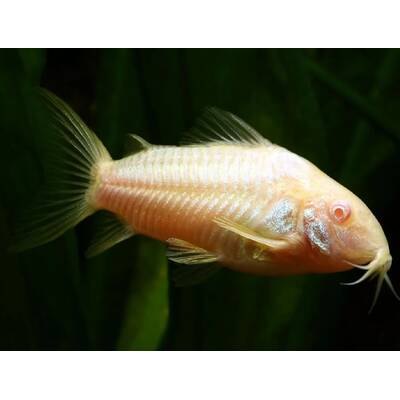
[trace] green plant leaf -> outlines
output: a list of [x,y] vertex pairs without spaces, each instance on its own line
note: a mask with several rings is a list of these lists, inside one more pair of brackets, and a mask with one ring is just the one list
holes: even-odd
[[131,285],[129,289],[121,331],[118,341],[117,348],[123,350],[152,350],[158,348],[167,325],[169,312],[168,305],[168,287],[167,260],[165,254],[165,246],[160,243],[143,238],[140,238],[136,251],[136,258],[134,274],[131,280]]

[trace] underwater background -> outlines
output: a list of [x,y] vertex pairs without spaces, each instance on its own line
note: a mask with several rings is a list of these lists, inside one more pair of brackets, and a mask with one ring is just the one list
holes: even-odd
[[115,158],[123,157],[127,134],[135,132],[155,144],[176,144],[206,106],[216,106],[235,113],[272,141],[308,159],[364,200],[381,223],[386,234],[394,261],[390,273],[394,286],[400,291],[400,156],[400,52],[395,49],[306,49],[210,49],[127,49],[77,50],[5,49],[0,54],[0,350],[369,350],[400,349],[400,305],[385,285],[373,313],[368,315],[376,282],[349,287],[339,285],[360,277],[362,271],[279,278],[256,277],[225,270],[201,285],[179,288],[173,286],[163,244],[137,235],[90,261],[83,256],[96,227],[92,217],[52,243],[16,255],[8,251],[18,217],[32,202],[45,180],[48,153],[42,151],[56,134],[49,126],[49,116],[36,93],[38,85],[47,88],[67,102],[97,134]]

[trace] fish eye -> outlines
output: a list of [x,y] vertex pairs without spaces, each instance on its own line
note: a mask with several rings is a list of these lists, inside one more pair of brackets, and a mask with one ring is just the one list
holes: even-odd
[[331,214],[333,218],[336,222],[341,223],[345,222],[349,217],[351,213],[351,209],[347,202],[340,201],[335,203],[334,203],[331,208]]

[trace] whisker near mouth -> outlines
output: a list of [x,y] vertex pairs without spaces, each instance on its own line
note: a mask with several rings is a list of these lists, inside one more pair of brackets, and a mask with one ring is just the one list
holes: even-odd
[[361,269],[366,271],[359,279],[353,282],[345,283],[341,283],[344,285],[355,285],[360,283],[364,281],[369,278],[377,277],[377,284],[372,304],[369,313],[371,313],[376,303],[378,298],[381,291],[382,285],[384,281],[386,282],[394,296],[400,301],[400,297],[395,290],[389,277],[387,273],[391,266],[392,262],[392,258],[389,253],[388,249],[382,249],[377,252],[375,257],[372,261],[365,265],[359,265],[346,261],[345,262],[355,268]]
[[355,264],[345,260],[345,264],[346,263],[358,269],[365,270],[366,272],[357,280],[353,282],[348,282],[342,283],[340,284],[345,285],[349,286],[358,284],[362,282],[370,277],[372,277],[376,274],[379,273],[379,268],[377,260],[379,260],[378,259],[377,255],[374,259],[364,265],[361,265]]
[[353,282],[346,282],[340,283],[343,285],[350,286],[358,284],[364,281],[370,277],[374,277],[372,276],[378,272],[376,270],[369,267],[363,267],[360,269],[366,270],[366,272],[357,280]]
[[368,270],[370,266],[370,264],[375,260],[372,260],[368,262],[361,264],[357,264],[350,262],[346,260],[344,260],[345,263],[354,267],[355,268],[363,270]]

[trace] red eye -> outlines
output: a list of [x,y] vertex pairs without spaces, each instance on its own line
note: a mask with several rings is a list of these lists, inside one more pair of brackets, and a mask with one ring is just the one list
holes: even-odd
[[337,202],[331,206],[331,212],[332,216],[336,222],[341,223],[342,223],[348,219],[351,213],[351,210],[349,205],[345,202]]

